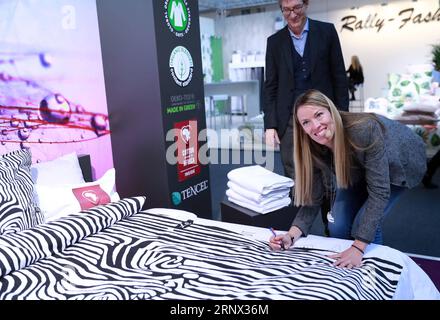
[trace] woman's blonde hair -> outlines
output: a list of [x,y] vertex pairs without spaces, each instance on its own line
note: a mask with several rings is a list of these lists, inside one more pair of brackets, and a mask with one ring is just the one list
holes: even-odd
[[353,55],[351,58],[351,66],[352,66],[354,70],[361,70],[362,68],[362,66],[359,59],[357,55]]
[[350,170],[352,162],[352,149],[367,149],[357,146],[345,133],[344,127],[351,127],[373,118],[378,121],[376,115],[365,113],[351,113],[338,111],[334,104],[329,98],[319,91],[315,90],[310,90],[298,97],[294,106],[294,155],[295,177],[295,185],[294,202],[296,206],[312,204],[313,167],[322,168],[326,166],[321,158],[322,146],[311,139],[303,129],[298,119],[297,114],[298,108],[304,105],[311,105],[326,108],[330,113],[334,122],[334,141],[333,158],[338,188],[346,188],[351,184],[350,175]]

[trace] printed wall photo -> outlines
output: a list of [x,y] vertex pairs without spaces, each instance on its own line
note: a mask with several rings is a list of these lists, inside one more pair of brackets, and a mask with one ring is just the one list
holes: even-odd
[[79,154],[90,154],[92,163],[94,178],[98,178],[113,165],[108,117],[96,7],[95,1],[69,0],[36,1],[28,0],[9,0],[0,2],[0,155],[21,148],[30,148],[34,163],[47,161],[75,151]]

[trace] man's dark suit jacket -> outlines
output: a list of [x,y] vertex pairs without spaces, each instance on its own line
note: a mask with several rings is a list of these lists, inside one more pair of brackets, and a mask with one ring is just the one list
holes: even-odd
[[[293,43],[287,26],[267,39],[266,63],[266,77],[264,89],[264,123],[266,129],[273,128],[277,129],[278,137],[282,137],[286,129],[294,102],[294,70]],[[339,40],[336,30],[333,24],[318,21],[309,19],[309,30],[307,38],[310,47],[311,75],[312,88],[320,91],[330,98],[340,110],[348,111],[349,100],[347,75]]]

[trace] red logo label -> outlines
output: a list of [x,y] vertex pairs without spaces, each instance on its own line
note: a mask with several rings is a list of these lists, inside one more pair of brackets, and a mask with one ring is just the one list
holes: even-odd
[[177,150],[178,154],[177,161],[178,181],[181,182],[187,179],[200,173],[200,165],[198,159],[198,141],[197,120],[189,120],[173,124],[176,131],[178,129],[177,140]]
[[110,196],[98,185],[94,185],[90,186],[77,188],[72,189],[72,191],[75,196],[80,204],[81,210],[86,210],[98,205],[106,204],[111,202]]

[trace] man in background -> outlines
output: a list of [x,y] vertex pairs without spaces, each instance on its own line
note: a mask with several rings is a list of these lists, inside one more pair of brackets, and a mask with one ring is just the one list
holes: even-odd
[[280,7],[287,26],[269,37],[267,41],[266,58],[266,76],[264,88],[264,120],[266,145],[274,147],[279,144],[283,166],[286,176],[294,178],[292,109],[295,101],[298,96],[309,89],[318,89],[332,100],[338,109],[348,111],[349,101],[347,75],[339,39],[334,24],[313,20],[307,17],[308,0],[279,0]]

